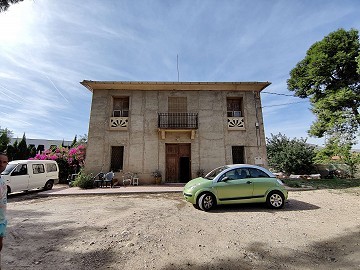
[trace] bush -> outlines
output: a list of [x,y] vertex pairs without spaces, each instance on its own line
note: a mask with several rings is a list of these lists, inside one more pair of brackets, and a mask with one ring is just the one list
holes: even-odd
[[75,179],[73,186],[75,186],[79,187],[83,189],[90,189],[94,187],[93,182],[94,182],[92,177],[90,176],[92,175],[87,175],[83,173],[80,173]]
[[276,135],[271,134],[271,138],[266,138],[267,142],[267,154],[270,167],[279,172],[283,172],[287,174],[308,174],[312,171],[313,167],[313,159],[315,155],[314,151],[314,147],[308,145],[305,139],[290,139],[280,133]]

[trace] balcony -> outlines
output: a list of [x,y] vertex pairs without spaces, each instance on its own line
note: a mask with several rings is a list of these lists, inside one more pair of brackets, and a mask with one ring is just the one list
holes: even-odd
[[228,117],[228,130],[245,130],[244,117]]
[[128,117],[110,117],[110,130],[128,130]]
[[161,138],[165,140],[166,132],[190,132],[191,134],[191,139],[195,139],[195,132],[198,128],[198,113],[159,113],[158,116],[158,127],[161,134]]

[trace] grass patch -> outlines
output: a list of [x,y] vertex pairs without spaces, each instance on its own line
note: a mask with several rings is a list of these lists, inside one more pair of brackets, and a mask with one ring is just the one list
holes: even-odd
[[282,179],[282,180],[287,186],[297,188],[306,186],[306,187],[310,186],[317,189],[343,189],[355,187],[360,187],[360,178],[355,178],[357,179],[319,179],[315,180],[295,179]]

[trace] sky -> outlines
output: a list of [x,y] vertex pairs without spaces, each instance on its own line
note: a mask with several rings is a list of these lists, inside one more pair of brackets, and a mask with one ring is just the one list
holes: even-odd
[[92,93],[79,83],[84,80],[115,81],[176,81],[185,82],[239,82],[268,81],[272,84],[261,93],[266,137],[280,133],[290,138],[306,138],[307,142],[322,146],[325,140],[309,137],[307,132],[315,118],[311,111],[309,100],[292,97],[293,93],[287,90],[287,82],[291,70],[303,59],[311,45],[340,28],[360,30],[360,1],[354,0],[181,0],[174,1],[168,0],[100,0],[74,1],[27,0],[11,6],[5,13],[0,13],[0,128],[7,128],[13,132],[14,137],[22,137],[24,133],[30,139],[74,140],[75,135],[82,136],[88,133]]

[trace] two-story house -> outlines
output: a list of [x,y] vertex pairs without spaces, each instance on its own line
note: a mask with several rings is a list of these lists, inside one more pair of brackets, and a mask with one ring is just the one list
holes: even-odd
[[81,83],[93,93],[92,100],[85,171],[89,173],[112,170],[120,177],[119,173],[129,171],[138,173],[141,185],[155,183],[151,173],[158,168],[162,173],[164,182],[172,183],[177,182],[186,182],[197,176],[197,172],[201,169],[207,172],[214,168],[225,164],[246,163],[267,166],[265,138],[260,96],[260,92],[270,84],[269,82],[135,82],[113,81],[89,81],[85,80]]

